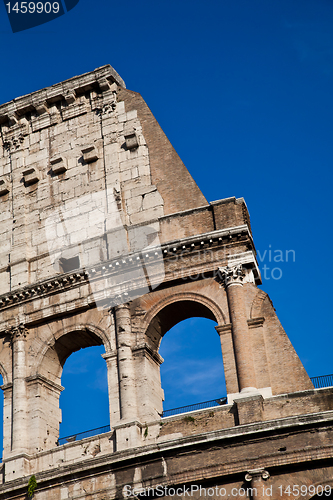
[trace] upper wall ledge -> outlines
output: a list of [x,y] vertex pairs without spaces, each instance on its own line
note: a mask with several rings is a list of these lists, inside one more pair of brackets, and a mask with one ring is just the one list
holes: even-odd
[[68,96],[72,96],[75,93],[83,93],[98,88],[102,91],[108,90],[108,87],[114,83],[121,87],[126,88],[125,82],[113,68],[109,65],[105,65],[91,72],[76,76],[62,82],[15,99],[0,106],[0,123],[10,122],[11,123],[16,122],[10,118],[17,116],[18,117],[35,110],[42,104],[46,102],[50,104],[64,99]]

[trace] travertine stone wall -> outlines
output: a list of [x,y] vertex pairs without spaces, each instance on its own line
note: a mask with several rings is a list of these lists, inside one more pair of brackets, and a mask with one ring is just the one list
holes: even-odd
[[[232,197],[208,203],[139,94],[126,89],[123,80],[109,65],[17,99],[0,107],[0,370],[4,383],[4,481],[18,481],[27,475],[52,472],[60,480],[60,470],[93,460],[109,460],[116,452],[123,457],[134,448],[152,446],[197,434],[224,429],[233,436],[238,426],[304,414],[301,401],[306,401],[309,414],[329,410],[326,395],[311,392],[312,384],[278,320],[269,298],[257,285],[261,283],[247,208],[244,199]],[[178,419],[165,421],[165,427],[160,425],[164,398],[159,368],[163,361],[158,351],[162,337],[178,322],[193,316],[201,316],[214,320],[221,343],[229,404],[191,429]],[[62,369],[70,353],[92,345],[104,345],[107,368],[111,433],[84,441],[57,447],[61,417],[59,405]],[[81,495],[81,487],[60,489],[57,482],[50,489],[50,497],[64,499],[69,495]],[[286,408],[278,395],[309,391]],[[238,291],[231,296],[225,277],[237,271]],[[108,498],[123,495],[107,486]],[[102,488],[106,477],[97,481],[97,491]],[[117,488],[123,488],[122,480],[117,478]]]
[[[136,110],[126,112],[124,101],[117,99],[119,85],[123,85],[122,80],[107,66],[95,72],[19,99],[0,108],[1,133],[3,154],[0,165],[0,178],[8,187],[8,192],[1,195],[1,206],[4,219],[1,225],[0,294],[47,278],[55,274],[49,253],[58,250],[57,239],[62,238],[61,228],[50,222],[66,217],[66,241],[61,241],[61,245],[67,247],[67,259],[78,254],[78,246],[84,242],[85,264],[90,265],[130,250],[127,246],[126,226],[152,222],[164,215],[163,207],[164,201],[151,179],[149,153]],[[109,215],[103,219],[98,216],[102,210]],[[115,249],[111,240],[120,240]],[[96,231],[95,224],[106,225]],[[104,231],[108,237],[103,241]],[[153,228],[158,232],[159,226]]]

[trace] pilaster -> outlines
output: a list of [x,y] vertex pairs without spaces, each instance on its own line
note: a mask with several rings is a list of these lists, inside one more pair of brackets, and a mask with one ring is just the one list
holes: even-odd
[[14,326],[9,329],[7,334],[11,335],[11,341],[13,358],[13,382],[12,405],[12,424],[11,447],[11,452],[26,452],[28,447],[27,432],[27,404],[26,373],[26,339],[28,331],[22,323],[17,326]]
[[228,301],[229,311],[232,327],[232,333],[239,389],[241,393],[251,393],[256,392],[256,381],[252,349],[252,341],[247,321],[246,309],[244,295],[243,284],[245,273],[241,263],[237,266],[220,268],[219,272],[226,289]]

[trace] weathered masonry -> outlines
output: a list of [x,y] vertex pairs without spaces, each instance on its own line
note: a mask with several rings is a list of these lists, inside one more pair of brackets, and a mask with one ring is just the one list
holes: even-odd
[[[261,283],[246,202],[232,197],[208,203],[139,94],[127,90],[121,77],[108,65],[94,71],[0,105],[0,336],[0,371],[3,378],[4,408],[4,446],[0,495],[5,499],[26,497],[28,480],[33,473],[37,479],[36,500],[77,498],[110,499],[126,497],[126,484],[134,488],[169,486],[225,487],[228,496],[234,488],[255,487],[252,498],[265,498],[262,487],[271,488],[273,498],[290,498],[283,488],[306,484],[305,500],[315,495],[311,485],[333,486],[332,437],[333,404],[331,388],[315,390],[277,317],[268,295],[256,286]],[[183,319],[199,316],[215,320],[220,338],[228,396],[227,405],[191,413],[190,419],[180,415],[161,419],[163,395],[160,380],[160,340],[168,330]],[[68,355],[81,348],[104,344],[107,367],[111,432],[58,446],[60,414],[61,372]]]

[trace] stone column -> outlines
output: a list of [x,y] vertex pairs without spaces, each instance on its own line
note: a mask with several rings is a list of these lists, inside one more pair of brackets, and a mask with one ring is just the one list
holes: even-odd
[[232,326],[232,333],[235,356],[239,388],[240,392],[257,392],[256,385],[256,380],[253,360],[251,336],[248,327],[243,286],[243,282],[245,274],[241,264],[233,267],[219,268],[220,275],[225,285],[227,294],[230,318]]
[[255,500],[266,500],[272,497],[272,485],[270,486],[266,485],[264,481],[268,479],[270,476],[269,472],[262,468],[248,471],[245,477],[245,481],[251,482],[252,494],[252,498]]
[[12,402],[12,425],[11,448],[12,452],[23,451],[27,451],[27,400],[26,377],[26,351],[25,353],[27,330],[22,323],[19,326],[11,328],[9,332],[12,338],[13,387]]
[[120,416],[122,422],[128,422],[137,420],[137,407],[134,365],[132,351],[132,345],[131,318],[129,304],[125,303],[115,307],[115,325],[117,344],[117,352],[120,396]]
[[119,393],[120,393],[118,385],[115,381],[118,380],[118,357],[116,349],[114,352],[106,354],[102,354],[102,356],[105,360],[107,365],[108,391],[109,399],[109,404],[110,426],[112,428],[120,423],[120,400]]

